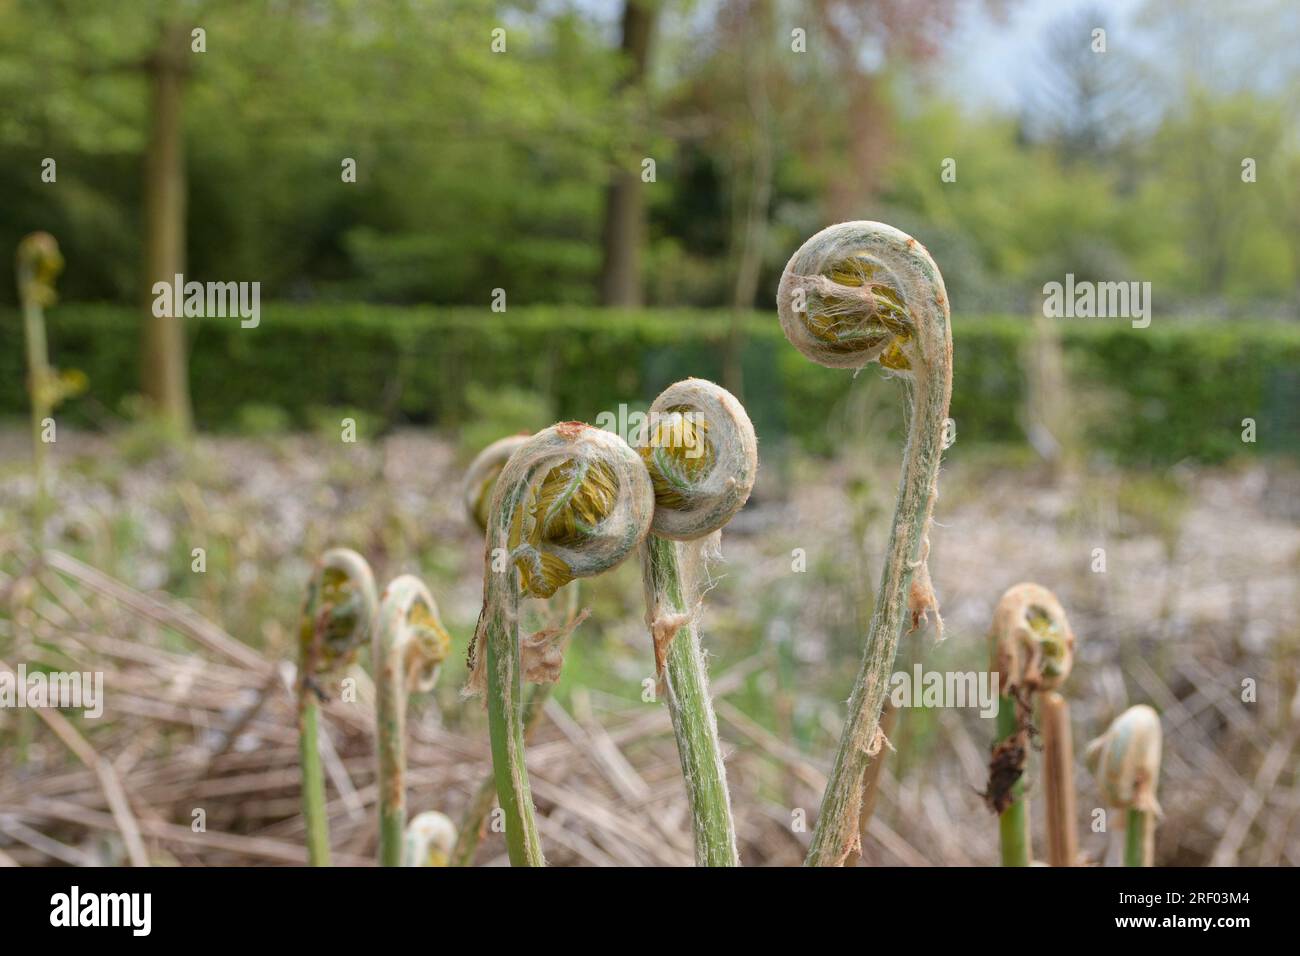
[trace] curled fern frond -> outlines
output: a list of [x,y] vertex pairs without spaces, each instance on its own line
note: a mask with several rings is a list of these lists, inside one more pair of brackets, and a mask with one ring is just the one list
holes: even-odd
[[991,634],[992,669],[999,674],[1001,693],[1006,694],[1054,690],[1067,678],[1073,666],[1075,638],[1061,603],[1050,590],[1034,583],[1021,583],[1006,590],[995,609]]
[[307,829],[309,862],[316,867],[329,865],[330,847],[323,772],[318,748],[319,698],[325,697],[324,682],[354,662],[359,647],[368,640],[379,609],[373,573],[365,558],[350,549],[338,548],[325,552],[313,568],[299,627],[298,708],[303,811]]
[[896,372],[912,372],[920,367],[935,368],[951,348],[947,328],[947,299],[940,274],[924,248],[914,239],[892,227],[875,222],[849,222],[826,228],[805,242],[787,264],[778,289],[778,309],[782,327],[789,341],[809,359],[831,368],[861,368],[873,361]]
[[656,535],[677,540],[695,540],[723,527],[749,499],[757,473],[757,442],[752,423],[740,402],[723,388],[703,379],[688,379],[672,385],[658,396],[650,408],[646,432],[637,445],[651,477],[655,493],[655,509],[652,530]]
[[[603,573],[624,560],[647,535],[655,503],[650,478],[638,455],[619,436],[578,422],[565,422],[543,430],[514,450],[493,489],[485,547],[484,604],[470,657],[472,690],[486,686],[494,769],[511,861],[516,865],[544,865],[536,829],[524,758],[521,678],[526,667],[519,631],[519,603],[521,596],[548,597],[571,580]],[[532,635],[529,652],[546,655],[560,635]],[[544,670],[553,676],[559,668],[547,665]]]
[[1102,797],[1108,806],[1126,809],[1132,808],[1159,813],[1157,791],[1162,749],[1162,734],[1159,714],[1148,705],[1137,705],[1127,709],[1115,719],[1101,736],[1090,742],[1086,750],[1086,762],[1096,778]]
[[705,540],[718,533],[749,499],[757,469],[757,443],[752,424],[741,403],[725,389],[705,380],[689,379],[670,386],[653,403],[638,447],[656,492],[652,532],[641,548],[642,575],[656,667],[672,721],[691,812],[697,865],[734,866],[739,863],[726,778],[696,622],[705,564]]
[[373,657],[375,670],[380,802],[380,864],[394,867],[400,863],[405,817],[405,734],[407,699],[411,689],[424,692],[432,689],[441,665],[449,654],[451,639],[441,622],[436,603],[426,586],[414,575],[402,575],[392,581],[385,590],[380,603],[373,641]]
[[989,764],[989,780],[984,796],[991,811],[998,814],[1003,865],[1028,866],[1032,861],[1029,808],[1024,796],[1024,777],[1031,747],[1032,715],[1037,702],[1043,741],[1049,856],[1054,865],[1073,865],[1075,853],[1073,786],[1073,750],[1066,702],[1054,692],[1068,676],[1073,666],[1075,638],[1061,603],[1049,589],[1027,581],[1007,589],[995,608],[990,634],[991,671],[998,676],[1000,695],[997,734]]
[[490,547],[504,547],[512,567],[518,571],[520,593],[546,598],[573,579],[600,574],[621,562],[644,537],[653,511],[653,490],[639,458],[618,435],[580,423],[568,422],[542,430],[511,456],[494,489],[488,535]]
[[359,649],[369,638],[378,610],[378,600],[373,572],[364,558],[349,548],[329,549],[317,563],[310,581],[299,629],[300,679],[321,692],[319,681],[350,666],[355,660]]
[[20,299],[25,303],[31,303],[41,306],[50,306],[58,300],[54,282],[62,272],[65,264],[57,242],[49,233],[41,231],[30,234],[20,241],[16,257],[16,266]]
[[[481,451],[471,463],[462,485],[462,499],[471,522],[485,533],[490,515],[491,499],[498,479],[511,455],[532,436],[525,433],[497,440]],[[484,833],[486,819],[496,798],[495,775],[490,770],[466,807],[451,857],[451,866],[470,865]],[[553,614],[548,601],[545,616],[547,623],[542,632],[556,635],[556,639],[546,649],[547,655],[562,663],[563,653],[569,634],[580,619],[578,585],[574,581],[565,590],[567,609],[560,615]],[[554,685],[551,680],[534,684],[530,689],[524,709],[526,741],[535,729],[538,719]],[[473,667],[473,650],[471,646],[471,671]]]
[[887,556],[877,593],[862,662],[849,703],[849,712],[822,802],[807,859],[809,865],[842,866],[856,845],[866,763],[878,745],[879,718],[901,628],[909,612],[913,628],[933,610],[937,629],[942,633],[928,568],[928,535],[951,391],[952,351],[947,295],[938,269],[921,243],[892,227],[878,222],[846,222],[826,228],[806,241],[789,260],[778,287],[777,308],[785,336],[802,354],[825,367],[858,369],[875,362],[905,382],[912,415]]
[[426,811],[414,817],[406,829],[402,845],[401,862],[402,867],[448,867],[457,838],[456,826],[448,817],[438,811]]
[[1155,821],[1161,814],[1157,793],[1162,750],[1162,732],[1159,714],[1148,705],[1135,705],[1116,717],[1105,733],[1091,742],[1086,749],[1085,759],[1097,782],[1104,802],[1108,805],[1126,811],[1124,861],[1127,866],[1153,866]]

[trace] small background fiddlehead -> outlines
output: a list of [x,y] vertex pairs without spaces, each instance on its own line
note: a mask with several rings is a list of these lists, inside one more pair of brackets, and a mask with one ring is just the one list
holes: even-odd
[[348,549],[337,548],[326,551],[313,569],[299,627],[298,702],[303,811],[307,827],[309,859],[312,865],[328,865],[330,852],[324,781],[319,752],[319,700],[326,696],[326,680],[354,662],[359,647],[367,640],[377,616],[378,600],[372,571],[363,557]]

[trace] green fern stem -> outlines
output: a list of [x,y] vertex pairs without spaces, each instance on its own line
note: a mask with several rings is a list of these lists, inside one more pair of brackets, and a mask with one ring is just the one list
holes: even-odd
[[[544,866],[525,761],[525,725],[521,687],[525,662],[519,629],[520,599],[525,594],[546,599],[572,580],[609,571],[639,545],[648,531],[654,499],[649,477],[637,454],[617,435],[577,422],[564,422],[539,432],[513,452],[493,488],[485,545],[484,602],[472,652],[471,687],[486,691],[490,742],[499,802],[505,821],[507,850],[513,865]],[[530,652],[545,650],[530,644]]]
[[319,705],[310,695],[300,697],[299,716],[299,735],[302,787],[302,806],[307,834],[308,861],[311,866],[330,866],[330,845],[324,776],[319,751],[318,727],[319,721]]
[[669,634],[654,634],[657,647],[663,639],[669,640],[661,676],[690,806],[697,866],[739,866],[739,861],[726,777],[698,634],[686,600],[680,575],[676,542],[651,533],[644,545],[643,569],[651,607],[657,608],[659,616],[684,621]]
[[[484,653],[490,742],[497,793],[504,816],[507,850],[512,866],[544,866],[545,862],[538,833],[525,760],[525,727],[521,704],[521,656],[518,627],[520,596],[519,570],[511,561],[504,573],[487,573],[485,585],[484,630],[479,653]],[[501,507],[493,510],[488,540],[495,530],[500,541],[508,540],[511,515],[523,507],[528,485],[522,482],[505,489]]]
[[376,674],[376,707],[380,834],[379,860],[382,866],[400,866],[406,834],[406,714],[410,690],[430,690],[450,647],[450,638],[443,627],[433,597],[423,583],[412,575],[402,575],[388,585],[380,604],[373,642],[373,657]]
[[1154,815],[1150,812],[1130,806],[1126,812],[1126,826],[1124,850],[1124,866],[1129,867],[1149,867],[1153,865],[1153,855]]
[[[1032,858],[1029,811],[1028,802],[1024,797],[1024,781],[1023,776],[1012,785],[1010,793],[1011,801],[999,816],[1001,861],[1003,866],[1030,866]],[[1003,696],[1000,700],[996,721],[998,742],[1004,742],[1022,733],[1017,713],[1018,705],[1013,696]]]
[[674,731],[692,820],[696,864],[702,866],[739,866],[725,771],[696,623],[708,557],[716,548],[722,529],[747,502],[757,474],[757,441],[751,421],[741,403],[726,390],[704,379],[685,379],[666,388],[653,402],[638,447],[656,494],[651,533],[641,548],[642,577],[657,678],[663,688]]
[[[485,822],[496,802],[497,792],[495,775],[490,770],[472,796],[463,813],[455,844],[451,852],[448,866],[471,866],[483,837]],[[547,702],[556,683],[540,683],[530,687],[524,706],[523,717],[525,744],[531,741],[541,720]],[[580,582],[574,581],[565,589],[566,599],[565,626],[570,628],[577,619],[579,602]]]

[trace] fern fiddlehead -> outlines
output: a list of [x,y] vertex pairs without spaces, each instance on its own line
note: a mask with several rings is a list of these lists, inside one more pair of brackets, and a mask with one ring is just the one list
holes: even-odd
[[401,862],[406,816],[405,769],[407,695],[413,690],[423,692],[433,689],[439,668],[449,652],[451,641],[441,622],[437,606],[426,585],[410,574],[397,577],[386,587],[380,602],[372,646],[376,683],[380,825],[380,865],[397,867]]
[[864,772],[870,753],[878,752],[879,717],[900,632],[909,611],[913,622],[937,608],[927,569],[928,535],[951,391],[952,352],[947,295],[938,269],[922,244],[891,226],[874,222],[848,222],[826,228],[805,242],[785,266],[776,300],[785,337],[805,356],[827,367],[859,369],[874,361],[903,381],[912,412],[889,543],[860,666],[849,703],[847,718],[822,802],[806,862],[810,865],[840,866],[856,845]]
[[46,232],[36,232],[25,237],[18,245],[16,257],[17,288],[22,308],[31,415],[35,488],[33,508],[33,542],[38,551],[43,547],[44,524],[49,508],[47,466],[47,443],[43,434],[46,419],[63,399],[82,390],[85,385],[84,375],[78,372],[59,374],[49,364],[44,309],[58,301],[54,282],[63,270],[64,261],[55,238]]
[[1157,791],[1162,749],[1162,733],[1159,715],[1149,705],[1135,705],[1116,717],[1105,733],[1087,745],[1085,756],[1106,804],[1126,811],[1124,865],[1132,867],[1149,867],[1154,865],[1155,821],[1161,812],[1157,799]]
[[[490,444],[477,455],[467,470],[462,489],[462,498],[468,518],[482,534],[486,534],[493,489],[509,457],[531,437],[527,433],[505,437]],[[466,805],[450,858],[450,866],[470,866],[484,835],[485,825],[496,799],[496,783],[494,774],[489,771]],[[523,714],[525,743],[530,742],[555,682],[532,684],[528,691]],[[561,634],[567,635],[578,622],[579,582],[574,580],[566,589],[566,609],[558,626]],[[567,637],[560,637],[557,650],[562,654]]]
[[500,805],[505,817],[507,848],[513,865],[544,866],[526,770],[521,677],[553,681],[558,675],[558,632],[545,631],[521,641],[519,630],[520,596],[549,597],[573,579],[599,574],[619,564],[646,537],[653,510],[653,488],[638,455],[619,436],[581,423],[565,422],[538,432],[512,454],[493,488],[485,547],[484,603],[470,655],[471,689],[486,691],[493,762]]
[[[997,718],[997,736],[990,759],[989,780],[984,796],[989,809],[999,816],[1001,856],[1003,866],[1028,866],[1033,862],[1028,803],[1024,797],[1024,775],[1029,753],[1034,700],[1060,686],[1072,669],[1075,639],[1062,606],[1051,591],[1034,583],[1021,583],[1006,590],[995,609],[990,633],[991,668],[998,676],[1000,697]],[[1048,818],[1049,841],[1063,852],[1061,830],[1067,825],[1064,791],[1049,800]],[[1064,741],[1054,735],[1052,744],[1058,751],[1048,757],[1056,784],[1064,787],[1069,769],[1057,765]],[[1073,809],[1071,800],[1068,825],[1072,826]],[[1069,735],[1067,712],[1065,719],[1065,735]]]
[[298,707],[303,812],[306,825],[309,861],[314,866],[328,866],[330,861],[329,824],[326,810],[324,778],[319,751],[319,700],[326,697],[322,682],[350,665],[371,631],[376,618],[378,602],[373,574],[364,557],[349,549],[337,548],[326,551],[314,566],[299,626]]
[[697,866],[739,866],[726,777],[696,624],[707,551],[713,538],[746,502],[753,487],[757,468],[757,442],[751,421],[740,402],[726,390],[705,380],[689,379],[670,386],[652,404],[646,429],[637,444],[656,492],[652,532],[641,546],[642,573],[657,676],[666,695],[691,811]]
[[401,849],[401,866],[406,867],[447,867],[457,838],[456,827],[448,817],[438,811],[426,811],[415,816],[407,827]]

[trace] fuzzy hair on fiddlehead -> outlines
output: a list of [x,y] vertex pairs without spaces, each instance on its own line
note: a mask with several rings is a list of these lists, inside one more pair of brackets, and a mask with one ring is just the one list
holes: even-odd
[[[932,260],[916,240],[890,226],[872,222],[849,222],[826,228],[805,242],[787,264],[778,289],[778,311],[785,336],[803,355],[826,367],[859,369],[873,362],[896,372],[911,372],[921,363],[933,368],[941,358],[936,352],[952,348],[946,332],[947,302],[942,280]],[[926,314],[943,315],[943,322],[937,324],[926,319]],[[899,256],[899,246],[909,254]]]
[[639,461],[620,437],[581,423],[572,422],[555,425],[534,435],[512,453],[494,485],[489,513],[488,572],[494,555],[507,554],[510,567],[518,574],[520,595],[546,598],[573,579],[602,573],[621,562],[640,540],[653,509],[653,491]]
[[492,502],[492,514],[509,513],[509,525],[504,538],[510,559],[520,575],[520,594],[546,598],[573,579],[601,574],[623,561],[646,535],[653,510],[653,489],[637,456],[619,436],[581,423],[563,423],[540,432],[512,456],[497,483]]

